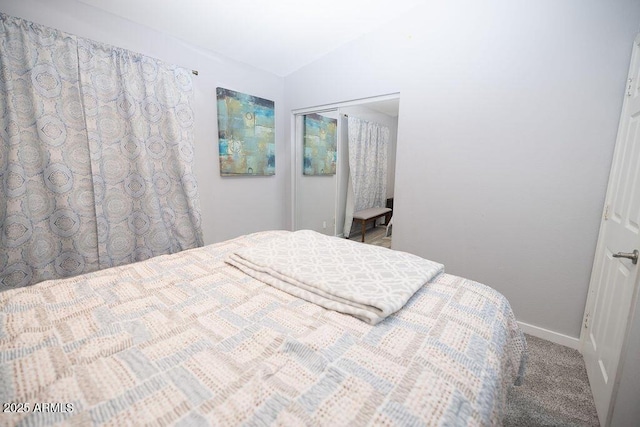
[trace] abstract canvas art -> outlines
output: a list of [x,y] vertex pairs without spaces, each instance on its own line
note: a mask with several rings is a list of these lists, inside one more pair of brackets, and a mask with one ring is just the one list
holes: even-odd
[[218,87],[217,92],[219,160],[221,176],[256,175],[275,175],[275,133],[274,102],[261,98]]
[[317,114],[309,114],[304,116],[304,148],[303,167],[304,175],[334,175],[336,172],[337,150],[337,120]]

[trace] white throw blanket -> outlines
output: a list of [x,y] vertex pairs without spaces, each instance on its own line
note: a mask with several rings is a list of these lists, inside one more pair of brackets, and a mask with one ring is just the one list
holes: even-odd
[[225,261],[253,277],[286,292],[329,309],[352,315],[371,324],[376,324],[403,307],[415,292],[422,286],[444,271],[443,265],[407,253],[320,234],[309,230],[302,230],[235,252]]

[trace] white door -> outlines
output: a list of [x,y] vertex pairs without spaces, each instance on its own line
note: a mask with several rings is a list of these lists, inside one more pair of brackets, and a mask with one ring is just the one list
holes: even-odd
[[599,234],[586,309],[584,326],[581,336],[583,353],[600,423],[604,426],[609,424],[617,386],[620,357],[625,346],[628,322],[633,301],[637,294],[639,264],[634,264],[632,259],[617,257],[619,252],[631,253],[640,247],[640,41],[639,35],[634,42],[628,85],[623,104],[612,167],[608,186],[604,213]]

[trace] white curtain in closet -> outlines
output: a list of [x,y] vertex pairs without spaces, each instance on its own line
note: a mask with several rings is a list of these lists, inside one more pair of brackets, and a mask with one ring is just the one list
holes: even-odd
[[390,139],[390,130],[386,126],[373,122],[363,120],[349,115],[348,122],[348,128],[349,172],[350,176],[345,216],[344,235],[349,237],[353,220],[353,213],[365,209],[376,207],[384,207],[386,203],[387,181],[388,146]]

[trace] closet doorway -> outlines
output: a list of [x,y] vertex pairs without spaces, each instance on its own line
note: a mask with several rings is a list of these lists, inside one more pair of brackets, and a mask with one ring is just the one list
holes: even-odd
[[[348,123],[351,116],[352,126],[355,118],[363,123],[388,129],[389,138],[387,144],[384,177],[385,188],[377,200],[385,206],[392,206],[395,182],[395,157],[396,153],[399,105],[399,93],[382,96],[312,108],[293,111],[293,132],[294,136],[292,188],[293,230],[309,229],[328,235],[345,237],[345,232],[350,233],[352,239],[360,241],[360,223],[345,228],[345,215],[354,197],[348,198],[349,190],[353,185],[353,179],[350,175],[349,158],[349,140]],[[373,243],[390,248],[392,230],[390,227],[388,238],[386,224],[379,224],[372,235],[373,221],[368,221],[367,226],[366,243],[370,243],[370,236],[375,236]],[[351,222],[347,213],[346,222]]]

